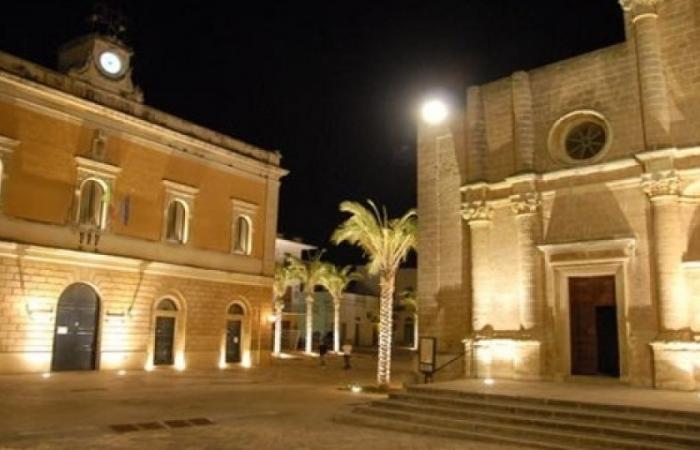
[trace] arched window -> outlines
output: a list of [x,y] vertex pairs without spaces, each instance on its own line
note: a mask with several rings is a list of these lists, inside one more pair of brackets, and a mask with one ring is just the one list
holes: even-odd
[[107,192],[105,186],[97,180],[93,179],[88,179],[83,182],[80,191],[78,225],[99,229],[103,229],[105,224],[107,204]]
[[232,303],[234,304],[231,304],[228,310],[228,314],[231,315],[244,315],[245,313],[244,309],[241,305],[237,303]]
[[178,200],[174,200],[168,205],[167,217],[166,239],[169,241],[179,243],[185,243],[187,240],[187,210],[185,204]]
[[177,311],[178,309],[176,304],[173,300],[169,299],[164,299],[157,305],[157,310],[162,311]]
[[236,221],[236,242],[234,248],[234,252],[246,255],[250,255],[252,251],[252,227],[250,218],[244,215],[239,215]]

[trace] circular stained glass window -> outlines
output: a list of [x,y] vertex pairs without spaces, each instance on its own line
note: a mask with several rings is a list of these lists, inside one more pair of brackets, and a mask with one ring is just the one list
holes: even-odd
[[607,134],[605,128],[596,122],[587,121],[573,127],[566,136],[565,141],[565,149],[568,156],[573,159],[579,161],[588,160],[599,154],[605,146],[607,141]]

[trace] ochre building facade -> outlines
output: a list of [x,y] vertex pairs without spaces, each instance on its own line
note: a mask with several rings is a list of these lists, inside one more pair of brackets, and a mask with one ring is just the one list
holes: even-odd
[[627,384],[694,391],[700,388],[700,0],[623,0],[625,42],[469,89],[464,107],[439,126],[420,125],[418,141],[418,204],[420,220],[418,292],[422,335],[437,336],[443,359],[465,350],[466,377],[538,380],[575,380],[579,376],[608,376]]
[[87,370],[219,368],[265,364],[270,354],[271,277],[273,273],[279,185],[283,174],[278,153],[263,150],[145,106],[142,93],[131,83],[130,50],[117,40],[93,34],[65,45],[60,51],[58,72],[0,52],[0,373]]

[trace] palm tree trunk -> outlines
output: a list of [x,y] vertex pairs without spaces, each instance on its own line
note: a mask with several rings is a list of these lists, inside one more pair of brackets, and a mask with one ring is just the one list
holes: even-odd
[[392,321],[393,307],[393,300],[395,277],[395,272],[380,273],[380,310],[378,363],[377,382],[380,387],[388,387],[390,382],[391,362]]
[[313,295],[306,295],[306,331],[305,348],[305,352],[310,354],[313,350],[313,307],[314,299]]
[[284,307],[284,303],[279,302],[275,304],[275,322],[274,343],[273,354],[278,356],[281,352],[282,328],[282,312]]
[[338,300],[334,299],[333,303],[334,311],[333,325],[334,329],[334,350],[335,354],[340,352],[340,322],[339,324],[340,316],[340,302],[338,298]]

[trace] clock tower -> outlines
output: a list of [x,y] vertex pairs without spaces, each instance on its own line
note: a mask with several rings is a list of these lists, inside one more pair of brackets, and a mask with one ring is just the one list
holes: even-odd
[[140,89],[133,84],[132,75],[131,59],[133,54],[132,50],[116,38],[94,33],[74,40],[66,44],[59,49],[58,69],[71,77],[87,83],[98,89],[119,95],[130,100],[143,102],[143,95]]

